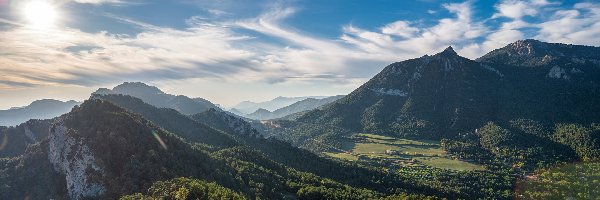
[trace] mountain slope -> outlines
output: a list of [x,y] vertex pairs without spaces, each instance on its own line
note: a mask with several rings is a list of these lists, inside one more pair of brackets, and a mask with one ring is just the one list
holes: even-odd
[[38,100],[33,102],[29,105],[24,107],[17,108],[13,108],[8,110],[0,110],[0,126],[14,126],[25,122],[31,119],[50,119],[61,115],[68,112],[76,105],[81,103],[74,101],[68,101],[64,102],[56,100],[48,99]]
[[137,98],[129,96],[112,94],[110,95],[95,95],[91,98],[105,100],[140,115],[165,129],[178,135],[191,142],[198,142],[209,145],[219,147],[230,147],[237,144],[234,139],[227,135],[204,124],[196,122],[191,119],[187,116],[183,115],[175,110],[166,108],[157,108],[144,102]]
[[323,108],[308,112],[291,121],[282,120],[278,122],[286,131],[276,137],[290,140],[296,145],[319,152],[335,150],[354,134],[364,132],[399,137],[442,139],[442,144],[447,151],[461,157],[468,157],[489,167],[518,168],[526,171],[560,162],[568,162],[576,160],[599,160],[600,137],[597,133],[600,108],[600,54],[596,54],[600,48],[583,46],[546,43],[533,40],[525,40],[513,43],[492,52],[475,61],[458,56],[451,48],[432,56],[426,56],[389,65],[373,78],[347,96]]
[[213,109],[208,110],[208,111],[190,116],[194,120],[198,122],[202,123],[214,128],[225,132],[231,135],[239,135],[237,134],[246,135],[252,137],[256,137],[260,134],[257,130],[253,128],[252,124],[248,122],[243,119],[229,114],[223,111],[220,111]]
[[272,112],[262,109],[258,110],[252,113],[245,116],[252,119],[262,120],[275,119],[302,112],[311,110],[317,108],[335,101],[344,97],[344,95],[334,96],[320,99],[312,98],[308,98],[294,103],[290,105],[276,110]]
[[23,154],[28,146],[43,140],[48,136],[51,125],[54,120],[50,119],[44,120],[37,120],[33,119],[14,127],[0,127],[0,158],[7,157],[14,157]]
[[217,106],[206,100],[201,98],[192,99],[182,95],[178,95],[178,96],[165,93],[156,87],[147,85],[140,82],[126,82],[111,89],[101,88],[92,94],[120,94],[132,96],[141,99],[145,102],[156,107],[163,108],[171,108],[176,110],[183,114],[189,115],[203,112],[211,108],[221,110]]
[[354,132],[364,131],[399,136],[406,136],[417,135],[432,138],[437,138],[459,132],[473,130],[486,121],[493,120],[493,115],[488,115],[495,112],[496,91],[503,76],[493,69],[459,56],[450,47],[444,51],[432,56],[426,56],[389,65],[373,78],[347,96],[321,109],[312,111],[305,114],[296,120],[301,123],[320,123],[342,128]]
[[587,124],[600,121],[600,117],[596,113],[600,112],[600,47],[546,43],[534,40],[521,40],[491,52],[476,60],[477,61],[494,67],[506,75],[500,93],[500,101],[497,116],[502,120],[506,121],[516,118],[524,118],[549,123],[579,122]]
[[[32,146],[24,156],[6,160],[0,159],[0,180],[3,184],[0,188],[0,198],[5,199],[20,199],[26,197],[37,199],[51,198],[56,199],[114,199],[120,196],[148,191],[173,191],[167,186],[185,180],[173,178],[186,177],[208,183],[211,189],[232,191],[249,199],[282,199],[286,197],[309,198],[356,199],[379,198],[385,193],[407,196],[400,187],[411,188],[410,192],[433,192],[425,186],[412,186],[401,184],[399,178],[389,177],[383,172],[332,162],[331,170],[341,167],[364,178],[361,183],[377,189],[377,191],[350,186],[331,179],[327,179],[283,165],[270,159],[260,152],[244,147],[225,148],[214,151],[190,144],[175,135],[164,130],[138,115],[131,113],[104,100],[95,99],[87,101],[69,113],[61,116],[51,128],[49,137],[41,142]],[[426,196],[410,195],[414,198]]]
[[[234,161],[231,165],[240,166],[238,159],[248,163],[252,166],[257,164],[265,168],[271,169],[275,166],[281,165],[286,168],[300,171],[301,176],[317,176],[330,179],[343,184],[358,188],[363,188],[387,194],[391,191],[413,193],[436,195],[456,198],[460,197],[464,198],[482,196],[479,187],[492,187],[495,196],[508,188],[506,185],[490,186],[486,183],[479,183],[485,180],[490,175],[485,173],[474,174],[468,177],[452,177],[451,181],[460,181],[465,183],[455,187],[475,187],[471,190],[458,193],[451,187],[429,187],[430,184],[440,185],[447,180],[443,175],[431,174],[436,179],[426,182],[405,182],[413,178],[398,174],[390,174],[375,167],[368,167],[336,161],[321,157],[310,152],[294,147],[287,143],[272,139],[265,139],[246,133],[249,125],[239,118],[231,120],[231,115],[215,110],[191,116],[196,121],[219,129],[233,137],[242,147],[235,147],[223,150],[214,147],[209,149],[218,150],[216,154]],[[333,190],[327,189],[321,186],[319,190],[313,187],[312,198],[326,198],[319,195],[332,195],[327,198],[334,198],[334,194],[324,191],[334,191],[339,194],[345,194],[348,199],[356,198],[355,194],[348,194],[337,189]],[[270,174],[270,171],[255,171],[251,170],[249,175],[254,176],[258,174]],[[166,128],[166,130],[177,134],[178,130]],[[297,172],[292,172],[291,178],[298,176]],[[285,184],[270,181],[270,184],[284,185]],[[136,104],[121,104],[120,105],[132,107]],[[189,141],[203,143],[202,139]],[[293,183],[297,179],[288,179]],[[295,194],[302,197],[307,194]],[[158,125],[166,122],[158,121]],[[306,187],[312,188],[309,183]],[[229,115],[225,118],[222,114]],[[131,108],[127,110],[136,110]],[[127,96],[120,96],[131,98]]]
[[[109,103],[98,100],[91,100],[84,103],[69,113],[60,117],[52,127],[48,138],[30,148],[24,156],[9,161],[4,169],[8,170],[8,176],[3,178],[10,181],[6,181],[8,188],[2,188],[2,199],[16,199],[28,196],[33,199],[48,198],[69,199],[96,198],[116,198],[121,194],[125,194],[141,190],[150,186],[154,180],[174,177],[173,173],[189,176],[198,176],[212,167],[208,155],[199,153],[191,154],[192,149],[175,136],[165,132],[143,119]],[[192,173],[182,171],[198,161],[203,161],[203,165],[193,166],[200,169]],[[10,188],[33,188],[37,191],[34,196],[27,190],[11,190]],[[25,171],[31,171],[35,174],[14,178]],[[46,180],[55,183],[46,185]],[[167,170],[157,170],[160,166]]]

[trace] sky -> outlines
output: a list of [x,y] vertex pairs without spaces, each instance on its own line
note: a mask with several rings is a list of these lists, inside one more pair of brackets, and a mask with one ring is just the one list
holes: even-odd
[[441,51],[451,45],[462,56],[473,59],[518,40],[530,38],[552,42],[600,46],[600,1],[517,0],[481,1],[397,0],[236,0],[0,0],[0,109],[27,105],[36,99],[83,100],[99,87],[111,88],[125,81],[141,81],[158,87],[167,93],[206,98],[214,103],[229,106],[245,100],[262,101],[281,96],[317,96],[347,94],[371,78],[388,64]]

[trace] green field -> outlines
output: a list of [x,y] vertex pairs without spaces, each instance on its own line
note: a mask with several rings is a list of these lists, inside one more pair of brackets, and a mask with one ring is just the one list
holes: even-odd
[[361,133],[353,135],[352,139],[342,143],[342,150],[346,152],[328,152],[324,154],[336,158],[354,161],[358,160],[359,156],[366,157],[375,160],[385,160],[402,165],[425,165],[433,167],[456,170],[483,170],[482,166],[459,160],[451,159],[441,147],[438,141],[422,140],[415,140],[403,138],[395,138],[386,136]]
[[534,174],[529,176],[520,182],[517,188],[522,191],[517,191],[519,199],[596,199],[600,197],[600,163],[582,163],[578,164],[568,164],[549,169],[539,171]]
[[358,157],[355,155],[354,155],[347,153],[341,153],[325,152],[324,154],[331,157],[347,160],[354,161],[358,160]]

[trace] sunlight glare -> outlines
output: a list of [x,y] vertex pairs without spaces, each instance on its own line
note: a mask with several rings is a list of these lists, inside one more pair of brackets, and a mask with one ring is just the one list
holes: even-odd
[[27,3],[24,8],[23,12],[25,18],[30,26],[37,28],[47,28],[55,25],[57,18],[58,18],[58,14],[55,7],[51,3],[46,0],[34,0]]

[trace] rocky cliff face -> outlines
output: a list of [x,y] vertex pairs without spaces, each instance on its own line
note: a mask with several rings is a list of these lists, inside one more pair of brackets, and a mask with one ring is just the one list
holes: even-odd
[[52,127],[48,144],[49,151],[48,156],[49,161],[53,164],[55,170],[65,175],[68,193],[68,196],[72,199],[81,199],[101,196],[107,190],[99,180],[103,175],[103,168],[96,163],[96,159],[93,153],[87,145],[83,141],[78,139],[72,130],[65,126],[62,122],[59,122]]

